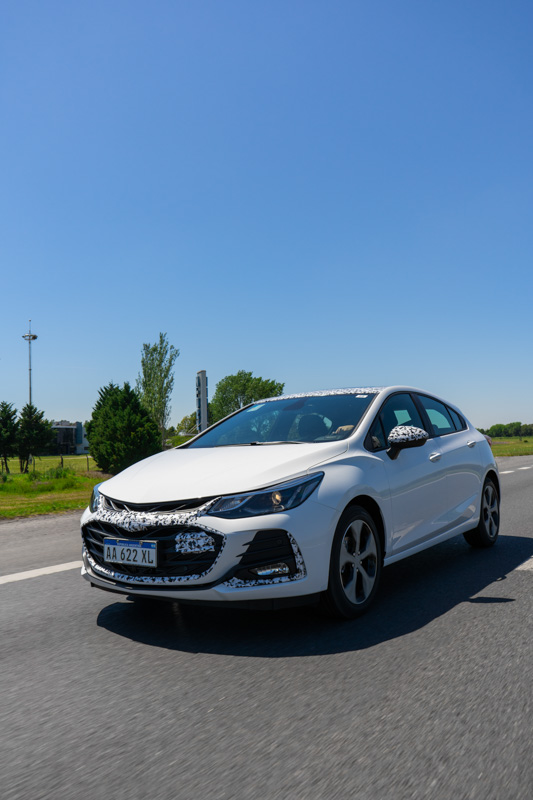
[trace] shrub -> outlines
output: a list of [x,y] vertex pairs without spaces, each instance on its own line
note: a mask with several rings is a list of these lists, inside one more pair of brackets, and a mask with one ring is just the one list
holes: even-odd
[[158,427],[141,404],[138,396],[126,382],[122,388],[111,383],[99,390],[99,398],[94,407],[92,417],[87,426],[87,435],[90,445],[91,454],[102,471],[115,474],[136,462],[161,450],[161,442]]

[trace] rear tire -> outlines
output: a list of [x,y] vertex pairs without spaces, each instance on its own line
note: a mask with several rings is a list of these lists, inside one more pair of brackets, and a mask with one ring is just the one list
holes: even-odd
[[381,543],[377,527],[372,517],[364,508],[355,506],[344,512],[338,524],[333,541],[330,562],[328,590],[323,594],[323,605],[331,615],[345,619],[356,618],[365,612],[374,600],[380,582],[383,560]]
[[481,504],[479,524],[476,528],[463,534],[465,539],[471,547],[480,548],[487,548],[494,545],[498,537],[500,521],[500,507],[498,490],[493,480],[487,477],[484,485],[481,498]]

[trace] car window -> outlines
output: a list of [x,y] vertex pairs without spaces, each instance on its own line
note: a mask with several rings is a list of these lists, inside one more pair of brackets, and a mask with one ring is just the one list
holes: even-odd
[[419,398],[427,414],[437,436],[449,434],[457,430],[446,406],[435,399],[421,394]]
[[384,449],[388,446],[386,440],[379,416],[378,416],[372,425],[365,441],[365,446],[370,450],[375,451]]
[[447,408],[450,414],[453,422],[457,431],[464,430],[466,429],[466,425],[463,418],[452,409],[448,407]]
[[192,448],[217,447],[256,443],[262,444],[286,442],[298,442],[317,443],[341,440],[349,436],[355,429],[368,407],[375,398],[375,393],[366,393],[342,394],[298,396],[260,401],[244,408],[206,431],[186,446]]
[[406,425],[424,428],[418,411],[409,393],[400,393],[393,396],[386,401],[379,414],[379,418],[383,427],[383,432],[386,439],[392,429],[398,425]]

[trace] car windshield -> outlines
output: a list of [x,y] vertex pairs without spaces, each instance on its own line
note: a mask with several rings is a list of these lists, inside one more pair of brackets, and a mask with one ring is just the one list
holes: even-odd
[[348,394],[305,396],[294,398],[282,398],[278,400],[260,401],[240,411],[206,432],[186,446],[192,448],[203,448],[242,445],[260,445],[294,443],[315,443],[336,441],[348,437],[353,431],[376,394],[355,394]]

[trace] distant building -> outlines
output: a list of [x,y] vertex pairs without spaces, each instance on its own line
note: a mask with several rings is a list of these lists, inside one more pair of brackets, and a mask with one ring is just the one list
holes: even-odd
[[66,455],[82,455],[89,453],[89,443],[86,437],[86,433],[85,428],[81,422],[71,422],[64,420],[52,422],[52,427],[56,434],[56,443],[51,454]]

